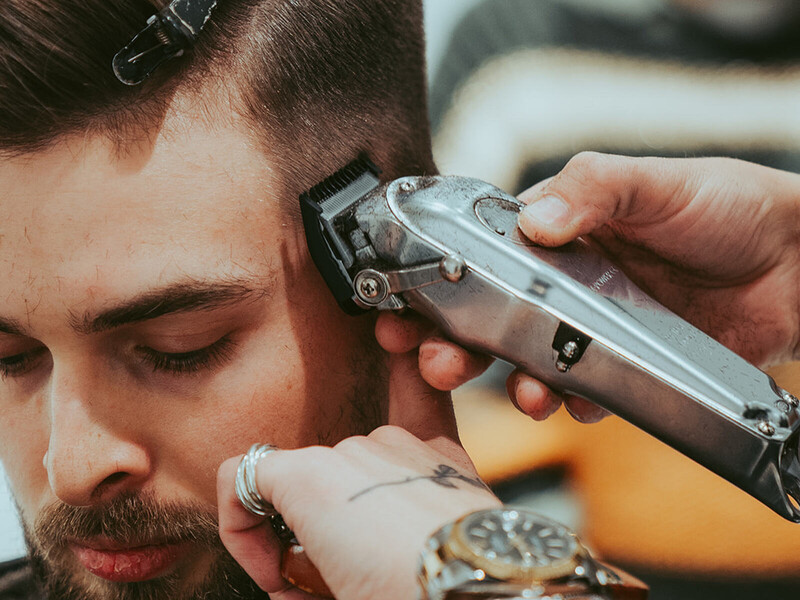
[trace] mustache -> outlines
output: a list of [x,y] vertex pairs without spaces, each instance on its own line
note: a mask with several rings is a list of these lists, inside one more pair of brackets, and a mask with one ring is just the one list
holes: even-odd
[[200,503],[173,502],[160,500],[152,495],[139,493],[118,496],[102,506],[78,507],[58,502],[44,508],[37,517],[34,526],[34,535],[40,546],[53,548],[71,542],[101,537],[109,541],[129,545],[171,544],[189,541],[214,546],[220,545],[216,511]]

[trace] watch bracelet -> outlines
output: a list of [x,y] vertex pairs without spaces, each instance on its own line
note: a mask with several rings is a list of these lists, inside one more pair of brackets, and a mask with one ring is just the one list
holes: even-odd
[[[548,590],[552,586],[532,583],[527,590],[507,590],[508,582],[493,578],[480,569],[472,566],[461,560],[448,560],[444,550],[457,521],[444,525],[429,537],[420,556],[417,572],[418,592],[418,600],[457,600],[462,597],[466,600],[491,599],[550,600],[603,600],[608,597],[592,589],[599,585],[621,582],[621,578],[611,569],[604,565],[596,569],[597,564],[585,548],[580,549],[584,558],[584,567],[592,562],[592,569],[584,569],[585,574],[574,578],[585,577],[586,588],[578,590],[574,586],[562,586],[556,591]],[[589,576],[598,579],[593,583],[588,580]]]

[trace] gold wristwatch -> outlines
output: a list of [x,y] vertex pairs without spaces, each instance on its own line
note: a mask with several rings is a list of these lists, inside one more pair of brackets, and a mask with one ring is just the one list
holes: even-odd
[[440,529],[428,540],[421,557],[418,575],[422,600],[437,600],[511,598],[529,599],[546,598],[599,600],[603,599],[626,600],[646,600],[647,586],[619,569],[613,569],[594,559],[572,531],[565,526],[533,512],[521,509],[501,508],[471,513]]

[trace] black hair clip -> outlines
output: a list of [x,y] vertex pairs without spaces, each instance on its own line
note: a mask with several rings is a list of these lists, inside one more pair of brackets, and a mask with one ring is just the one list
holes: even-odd
[[217,4],[217,0],[174,0],[164,9],[148,19],[146,28],[140,32],[121,50],[114,57],[112,65],[115,74],[120,81],[127,85],[137,85],[153,73],[161,64],[170,59],[181,56],[185,50],[192,46],[209,19],[213,10]]

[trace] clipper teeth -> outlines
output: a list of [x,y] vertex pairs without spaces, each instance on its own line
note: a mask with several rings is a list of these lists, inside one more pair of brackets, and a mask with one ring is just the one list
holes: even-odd
[[366,175],[371,175],[367,180],[372,186],[379,175],[381,171],[367,156],[361,156],[313,187],[304,194],[310,199],[326,209],[326,212],[337,212],[330,210],[331,206],[326,204],[340,192]]

